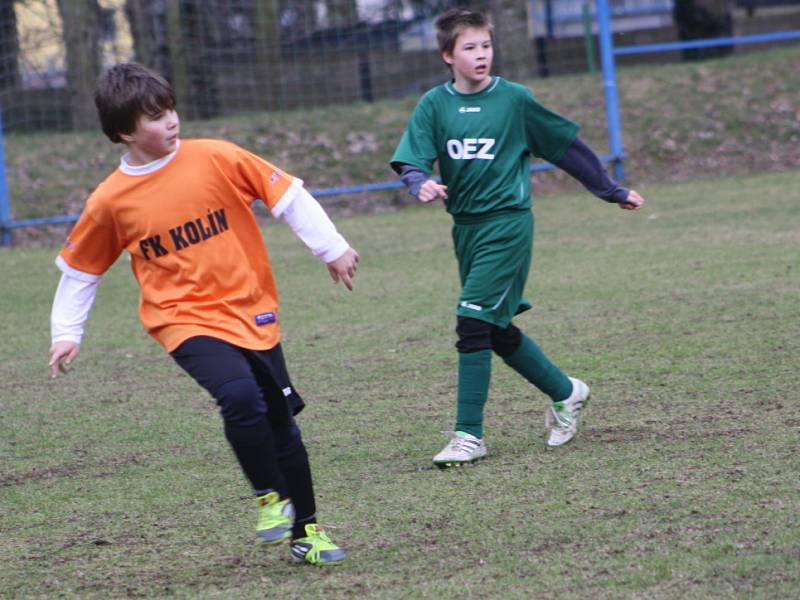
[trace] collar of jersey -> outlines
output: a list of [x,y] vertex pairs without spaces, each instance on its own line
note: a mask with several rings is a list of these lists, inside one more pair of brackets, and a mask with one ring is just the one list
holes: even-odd
[[128,175],[135,176],[140,176],[149,174],[159,170],[168,164],[174,157],[177,153],[180,147],[180,140],[176,140],[176,149],[171,153],[161,158],[144,165],[132,165],[127,162],[128,154],[122,155],[120,162],[120,171]]
[[501,79],[499,76],[494,76],[492,82],[485,88],[477,92],[466,94],[457,91],[453,85],[452,80],[445,83],[444,86],[447,91],[452,95],[463,98],[476,98],[482,96],[482,95],[491,93],[497,86]]

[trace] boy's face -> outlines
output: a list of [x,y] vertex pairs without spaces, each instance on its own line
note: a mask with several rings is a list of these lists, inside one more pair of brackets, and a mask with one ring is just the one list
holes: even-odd
[[121,134],[121,137],[128,147],[129,159],[132,164],[147,164],[168,155],[176,149],[179,136],[179,118],[175,110],[165,110],[152,115],[142,114],[137,121],[135,130],[130,134]]
[[452,54],[446,52],[442,55],[444,61],[452,67],[456,86],[460,91],[473,92],[479,91],[489,83],[491,79],[490,73],[493,57],[492,37],[488,29],[468,27],[457,36],[455,45]]

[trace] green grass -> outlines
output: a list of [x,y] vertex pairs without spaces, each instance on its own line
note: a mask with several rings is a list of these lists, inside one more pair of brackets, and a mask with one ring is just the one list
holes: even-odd
[[432,207],[337,220],[340,229],[363,255],[355,293],[331,284],[324,269],[280,223],[264,227],[281,290],[285,349],[293,379],[310,406],[299,418],[313,463],[321,520],[351,555],[343,567],[324,571],[291,563],[285,547],[262,552],[253,548],[255,511],[209,398],[142,332],[136,317],[136,291],[125,260],[114,267],[101,286],[81,355],[69,376],[51,382],[46,369],[49,306],[58,276],[51,249],[21,248],[0,250],[0,325],[4,342],[0,366],[0,583],[3,597],[370,598],[787,598],[800,596],[800,498],[797,481],[800,416],[798,362],[800,209],[796,200],[800,171],[641,188],[650,205],[638,214],[621,211],[584,195],[539,199],[534,270],[527,290],[536,308],[517,319],[559,365],[592,384],[594,394],[579,438],[559,451],[544,450],[542,416],[546,399],[496,360],[485,425],[490,458],[474,467],[441,472],[429,462],[446,440],[438,432],[453,426],[455,366],[453,305],[459,290],[445,213]]
[[[788,75],[800,72],[800,45],[711,61],[619,69],[618,86],[629,181],[673,182],[725,175],[777,171],[800,166],[800,77]],[[256,113],[207,121],[183,122],[183,137],[212,137],[232,140],[304,179],[310,189],[394,180],[388,162],[418,97],[277,113]],[[117,166],[122,148],[112,146],[99,131],[85,133],[15,134],[6,136],[6,170],[14,217],[19,219],[79,213],[88,194]],[[607,153],[606,115],[600,75],[583,74],[527,81],[541,102],[583,124],[582,135],[601,155]],[[402,191],[378,194],[342,196],[326,201],[341,213],[391,209],[409,198]],[[64,227],[18,230],[15,235],[20,244],[63,239]],[[535,176],[537,190],[576,190],[564,174],[548,173]]]

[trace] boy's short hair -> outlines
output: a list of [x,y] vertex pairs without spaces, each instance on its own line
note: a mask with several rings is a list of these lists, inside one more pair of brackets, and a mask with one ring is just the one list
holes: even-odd
[[154,115],[166,110],[174,110],[176,105],[174,93],[170,84],[159,74],[137,63],[122,63],[111,67],[101,75],[97,82],[94,94],[94,98],[103,131],[112,142],[119,143],[123,141],[119,134],[130,134],[135,130],[138,119],[143,115]]
[[440,53],[452,54],[458,36],[464,29],[471,28],[487,29],[493,40],[494,30],[492,24],[486,16],[482,13],[465,8],[460,7],[451,9],[445,12],[438,17],[435,22],[437,33],[437,39]]

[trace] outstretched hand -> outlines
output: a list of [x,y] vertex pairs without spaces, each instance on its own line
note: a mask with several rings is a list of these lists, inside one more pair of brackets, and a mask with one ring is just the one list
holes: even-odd
[[447,186],[438,183],[433,179],[427,179],[422,185],[417,195],[417,197],[421,202],[426,203],[439,199],[447,199]]
[[60,341],[53,344],[49,351],[50,360],[49,365],[51,372],[51,378],[55,379],[60,372],[66,375],[69,366],[75,359],[78,355],[80,351],[80,344],[69,341]]
[[341,279],[347,289],[352,291],[353,287],[352,280],[355,274],[359,260],[359,255],[354,249],[349,248],[342,256],[335,260],[327,263],[328,271],[335,284]]
[[619,203],[619,208],[627,210],[636,210],[642,207],[645,203],[645,199],[634,190],[630,190],[628,196],[625,201]]

